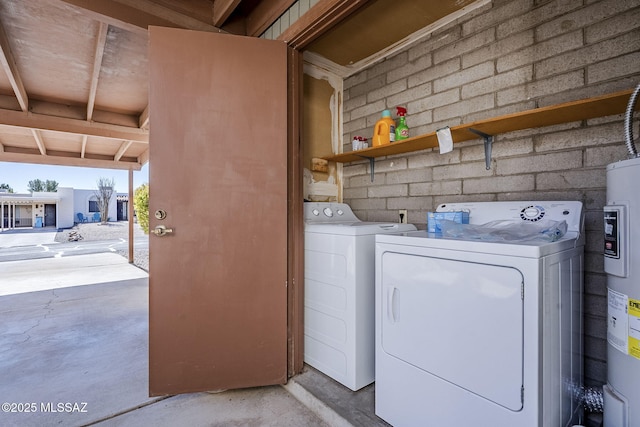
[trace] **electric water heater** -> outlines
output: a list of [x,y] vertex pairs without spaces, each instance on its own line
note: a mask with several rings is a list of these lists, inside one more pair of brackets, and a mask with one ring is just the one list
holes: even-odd
[[637,152],[632,135],[632,119],[635,103],[640,92],[640,84],[634,92],[630,100],[625,119],[625,135],[630,158],[607,165],[607,204],[604,209],[604,269],[607,274],[608,301],[607,350],[607,362],[608,378],[604,390],[604,427],[640,427],[640,187],[640,157]]

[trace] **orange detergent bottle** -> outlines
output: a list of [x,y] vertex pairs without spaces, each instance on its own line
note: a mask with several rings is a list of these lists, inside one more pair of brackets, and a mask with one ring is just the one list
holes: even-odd
[[391,114],[389,110],[384,110],[382,113],[382,118],[375,124],[373,137],[372,140],[372,146],[374,147],[383,145],[388,144],[395,141],[395,121],[391,118]]

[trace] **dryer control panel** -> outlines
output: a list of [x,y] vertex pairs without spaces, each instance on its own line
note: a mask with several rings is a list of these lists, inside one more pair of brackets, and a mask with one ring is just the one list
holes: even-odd
[[530,222],[535,222],[543,220],[562,221],[567,221],[568,231],[583,232],[583,222],[582,203],[578,201],[507,201],[503,202],[476,202],[440,204],[436,212],[461,211],[469,211],[469,224],[483,224],[491,221],[502,220]]
[[534,222],[538,221],[544,217],[546,212],[544,207],[536,205],[532,205],[526,207],[521,210],[520,215],[521,219],[527,221]]

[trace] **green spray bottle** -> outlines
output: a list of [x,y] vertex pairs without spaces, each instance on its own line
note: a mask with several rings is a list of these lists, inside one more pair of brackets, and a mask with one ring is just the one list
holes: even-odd
[[406,123],[406,118],[405,118],[407,110],[403,107],[397,107],[397,115],[399,119],[399,122],[396,127],[395,132],[396,136],[395,140],[398,141],[409,138],[409,129]]

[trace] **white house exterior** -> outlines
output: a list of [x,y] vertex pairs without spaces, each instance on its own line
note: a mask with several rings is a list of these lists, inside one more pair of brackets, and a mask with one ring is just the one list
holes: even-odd
[[[44,227],[69,228],[80,221],[78,213],[83,215],[87,222],[95,222],[100,220],[93,215],[98,211],[95,190],[78,190],[66,187],[61,187],[55,192],[35,192],[31,194],[23,194],[9,193],[0,191],[0,231],[19,228],[37,228]],[[108,213],[109,221],[116,221],[118,217],[117,212],[117,199],[115,192],[110,199]]]
[[[96,196],[96,190],[74,190],[74,208],[75,222],[79,222],[77,214],[81,212],[88,222],[96,222],[100,221],[99,216],[99,210],[97,202],[98,198]],[[117,221],[117,212],[116,208],[117,204],[116,199],[116,193],[113,193],[109,202],[108,217],[110,221]]]

